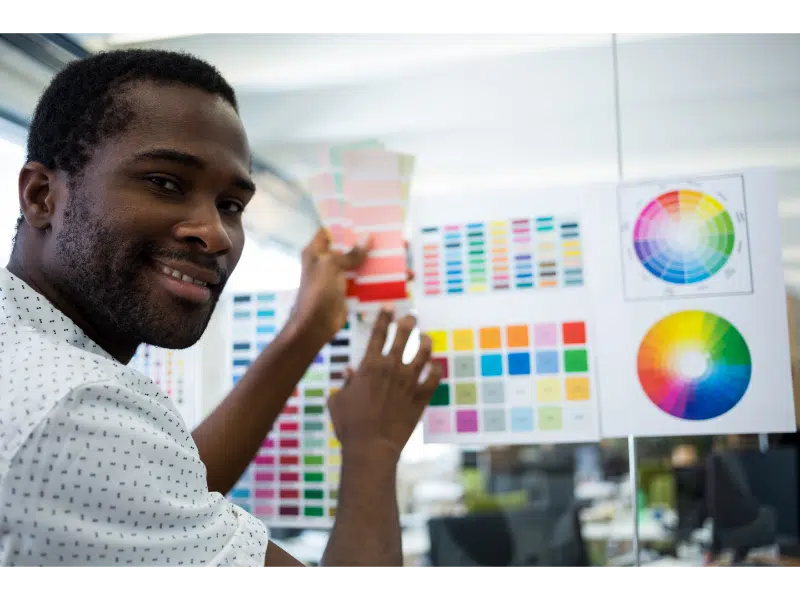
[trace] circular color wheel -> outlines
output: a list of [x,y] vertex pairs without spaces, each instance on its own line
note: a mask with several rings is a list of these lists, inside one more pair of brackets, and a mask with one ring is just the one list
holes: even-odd
[[735,238],[734,225],[729,213],[719,201],[702,192],[682,189],[670,191],[651,201],[640,213],[634,227],[633,239],[636,255],[646,270],[655,276],[671,284],[691,284],[700,282],[712,276],[724,266],[733,251]]
[[745,341],[737,329],[729,322],[721,317],[707,312],[692,310],[675,313],[662,319],[647,332],[640,345],[637,360],[638,377],[645,394],[661,410],[678,418],[695,421],[715,418],[731,410],[744,396],[751,378],[751,356]]

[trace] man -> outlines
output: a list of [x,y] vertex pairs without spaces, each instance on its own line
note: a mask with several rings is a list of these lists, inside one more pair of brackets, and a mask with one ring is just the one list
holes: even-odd
[[[268,539],[263,524],[223,498],[243,472],[312,359],[345,322],[345,273],[361,264],[367,250],[362,246],[345,255],[332,252],[323,231],[304,249],[301,287],[290,321],[218,408],[190,434],[171,401],[151,382],[126,366],[141,342],[168,348],[187,348],[199,339],[244,246],[242,215],[255,190],[249,174],[251,156],[233,90],[213,67],[192,57],[159,51],[132,50],[102,54],[71,64],[55,78],[38,102],[28,138],[28,159],[19,176],[20,223],[8,269],[0,269],[0,565],[300,565]],[[408,316],[398,320],[396,338],[387,355],[382,354],[392,316],[386,308],[379,315],[363,362],[328,406],[344,455],[337,516],[322,562],[328,565],[399,565],[402,560],[395,480],[397,460],[441,376],[429,363],[431,343],[424,335],[414,361],[404,366],[401,355],[415,321]]]

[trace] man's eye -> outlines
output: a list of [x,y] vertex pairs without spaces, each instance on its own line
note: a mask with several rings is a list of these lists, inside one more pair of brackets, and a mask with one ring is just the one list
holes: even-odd
[[230,213],[239,213],[243,212],[244,208],[243,204],[237,201],[231,200],[227,200],[219,203],[219,208],[225,212]]
[[174,181],[170,179],[164,177],[154,176],[150,176],[147,180],[159,187],[161,187],[168,191],[180,193],[181,191],[180,186]]

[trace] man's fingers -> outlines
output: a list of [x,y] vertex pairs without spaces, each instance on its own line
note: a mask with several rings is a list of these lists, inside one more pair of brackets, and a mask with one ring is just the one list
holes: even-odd
[[392,358],[398,361],[402,361],[402,357],[410,335],[416,325],[416,320],[412,315],[407,315],[397,322],[395,337],[388,355]]
[[366,259],[371,245],[371,237],[369,237],[365,240],[357,244],[347,253],[338,255],[337,260],[339,267],[346,271],[354,271],[360,267]]
[[441,366],[437,363],[429,363],[429,369],[427,375],[417,388],[416,399],[425,405],[429,403],[434,392],[438,386],[442,376]]
[[384,306],[381,309],[373,326],[372,333],[365,353],[365,357],[377,357],[382,355],[383,348],[386,342],[388,333],[388,329],[393,317],[393,308],[390,306]]
[[312,239],[302,252],[302,258],[304,263],[318,256],[326,253],[330,251],[330,236],[325,228],[320,228]]
[[418,380],[425,366],[428,362],[430,358],[432,349],[432,342],[429,336],[425,335],[420,335],[420,342],[418,351],[411,363],[412,373],[415,381]]

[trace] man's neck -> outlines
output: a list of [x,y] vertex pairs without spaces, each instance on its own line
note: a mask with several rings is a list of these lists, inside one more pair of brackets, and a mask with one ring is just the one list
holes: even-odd
[[57,309],[74,322],[88,337],[121,363],[128,364],[135,353],[139,344],[123,343],[111,336],[103,335],[98,327],[93,326],[88,319],[83,316],[74,303],[65,298],[50,284],[42,273],[41,269],[35,268],[19,257],[18,253],[15,249],[6,267],[8,271],[28,285],[35,291],[47,299]]

